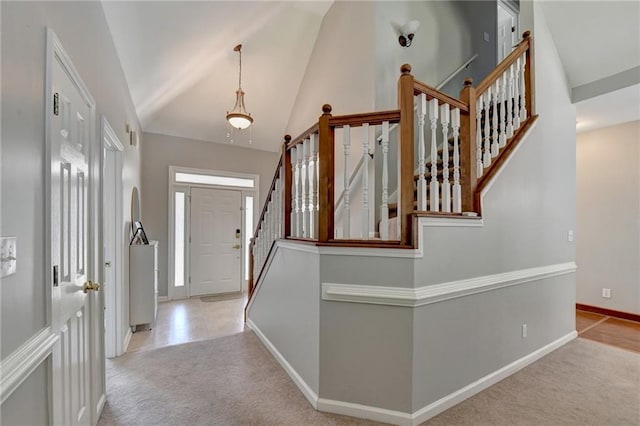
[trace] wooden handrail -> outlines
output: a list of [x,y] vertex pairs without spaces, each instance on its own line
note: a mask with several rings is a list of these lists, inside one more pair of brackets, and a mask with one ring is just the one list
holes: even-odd
[[400,110],[388,110],[390,111],[385,111],[366,113],[337,116],[332,116],[329,122],[330,126],[335,127],[342,127],[346,125],[353,127],[358,127],[364,124],[379,125],[386,121],[393,123],[400,121]]
[[523,36],[523,39],[517,47],[492,71],[475,87],[477,95],[484,93],[519,57],[529,49],[531,40],[530,35],[531,35],[530,31],[526,31]]
[[302,133],[297,137],[291,141],[287,143],[287,149],[289,150],[294,147],[301,143],[306,139],[308,139],[311,134],[314,133],[318,132],[318,123],[316,123]]
[[467,113],[469,109],[467,104],[446,94],[441,92],[436,89],[421,82],[414,79],[414,95],[417,95],[423,93],[427,95],[427,100],[438,99],[440,105],[446,103]]
[[282,164],[283,164],[282,159],[282,155],[281,155],[278,162],[271,185],[260,216],[258,220],[254,234],[253,233],[253,238],[258,238],[258,233],[260,229],[264,219],[267,209],[268,205],[271,200],[272,195],[275,189],[276,181],[280,176],[280,172]]

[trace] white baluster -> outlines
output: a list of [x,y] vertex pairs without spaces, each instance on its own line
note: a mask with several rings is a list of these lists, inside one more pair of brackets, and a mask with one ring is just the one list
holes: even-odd
[[272,195],[274,202],[274,214],[273,235],[274,241],[280,238],[280,222],[279,218],[280,216],[281,208],[279,200],[279,182],[280,182],[279,178],[276,178],[274,185],[273,195]]
[[310,197],[310,154],[309,139],[305,139],[303,143],[304,171],[303,178],[303,236],[306,238],[310,238],[310,218],[311,214]]
[[296,193],[297,197],[297,205],[296,218],[297,230],[296,235],[299,237],[303,237],[303,173],[303,147],[298,145],[297,150],[297,166],[298,172],[297,185],[298,185]]
[[344,183],[343,212],[343,238],[347,239],[350,238],[350,196],[348,162],[349,164],[350,140],[350,126],[346,124],[343,128],[343,144],[344,162],[343,179]]
[[527,55],[523,54],[520,59],[521,64],[520,75],[520,95],[521,99],[520,118],[521,123],[527,119],[526,98],[527,94],[526,93],[525,74],[526,62],[526,56]]
[[426,167],[426,152],[424,132],[425,130],[425,117],[427,113],[427,105],[426,94],[423,93],[419,95],[418,102],[418,108],[417,112],[419,141],[418,152],[418,177],[419,175],[417,186],[418,191],[417,195],[418,205],[418,210],[423,211],[427,211],[427,196]]
[[448,104],[445,103],[440,106],[440,120],[442,128],[443,139],[442,150],[443,170],[442,193],[442,203],[441,210],[444,212],[451,212],[451,187],[449,179],[449,151],[448,130],[450,119],[450,108]]
[[490,122],[489,111],[490,113],[491,86],[482,96],[484,99],[484,149],[483,164],[485,168],[489,167],[491,164],[491,143]]
[[508,97],[507,94],[507,80],[506,73],[502,73],[504,74],[498,78],[498,82],[501,86],[500,93],[500,115],[499,124],[500,128],[499,143],[499,148],[502,148],[506,146],[506,133],[507,111],[507,105],[506,105]]
[[492,135],[491,150],[491,154],[494,158],[498,155],[499,151],[498,123],[498,112],[497,107],[499,100],[499,81],[496,81],[495,83],[492,102]]
[[362,232],[362,238],[366,240],[369,239],[369,220],[370,216],[369,207],[369,144],[369,123],[364,123],[362,127],[363,138],[362,145],[362,155],[363,163],[361,171],[362,175],[363,199],[363,209]]
[[438,105],[438,100],[435,98],[429,101],[429,116],[431,124],[431,171],[430,194],[430,202],[429,211],[439,211],[439,186],[437,166],[438,159],[437,150],[437,135]]
[[297,207],[297,179],[298,175],[297,164],[297,147],[290,148],[290,154],[292,173],[291,205],[290,232],[293,237],[298,237],[297,232]]
[[476,104],[476,145],[477,177],[479,178],[483,175],[482,152],[482,134],[481,119],[483,108],[483,95],[477,97]]
[[514,86],[514,81],[513,66],[511,66],[507,72],[507,85],[508,89],[507,92],[508,96],[507,101],[507,138],[511,138],[514,132],[513,121],[513,107],[514,91],[513,84]]
[[462,212],[461,203],[460,168],[459,163],[460,159],[459,152],[459,139],[460,117],[460,110],[456,108],[452,111],[451,118],[454,148],[453,155],[453,176],[454,182],[452,190],[453,192],[452,198],[453,210],[454,213],[458,213]]
[[520,58],[518,58],[512,66],[514,67],[514,95],[513,99],[514,105],[514,115],[513,119],[514,123],[514,131],[520,128],[520,123],[520,81]]
[[314,133],[310,135],[310,149],[312,160],[312,178],[311,187],[312,191],[311,206],[312,210],[311,219],[311,238],[316,238],[317,234],[318,216],[318,157],[317,134]]
[[[389,240],[389,218],[388,195],[388,163],[389,141],[389,121],[382,122],[382,138],[381,142],[383,155],[382,186],[381,213],[381,219],[379,232],[382,240]],[[400,213],[398,210],[398,218],[400,218]]]

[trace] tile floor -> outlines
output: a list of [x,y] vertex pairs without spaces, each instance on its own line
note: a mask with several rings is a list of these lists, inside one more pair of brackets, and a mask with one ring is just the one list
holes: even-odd
[[141,325],[133,335],[126,352],[134,352],[199,340],[210,339],[242,332],[245,328],[244,319],[244,307],[246,303],[246,293],[241,298],[211,302],[204,302],[198,297],[188,299],[159,303],[156,322],[150,329]]

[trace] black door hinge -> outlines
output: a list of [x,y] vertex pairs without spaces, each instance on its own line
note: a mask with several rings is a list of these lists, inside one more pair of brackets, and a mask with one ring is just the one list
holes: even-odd
[[59,114],[59,93],[54,93],[53,100],[53,111],[54,115],[58,116]]

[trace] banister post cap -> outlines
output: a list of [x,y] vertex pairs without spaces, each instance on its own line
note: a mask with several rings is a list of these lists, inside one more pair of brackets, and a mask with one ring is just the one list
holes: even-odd
[[330,114],[332,110],[332,106],[329,104],[325,104],[322,106],[322,110],[324,114],[325,115],[326,115]]
[[287,134],[284,137],[285,144],[288,144],[291,140],[292,139],[291,135]]
[[403,64],[400,68],[401,73],[404,74],[410,74],[412,69],[411,65],[407,64]]
[[464,80],[464,87],[471,87],[473,84],[473,79],[469,77]]
[[523,38],[529,38],[531,35],[531,31],[529,30],[525,31],[523,34]]

